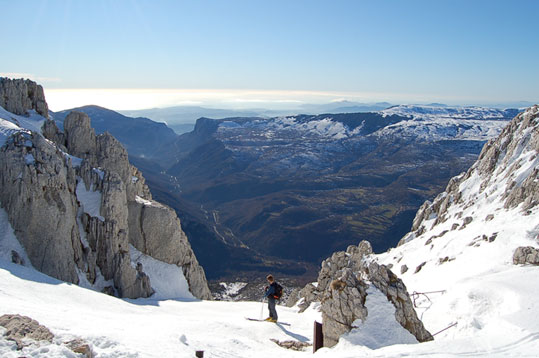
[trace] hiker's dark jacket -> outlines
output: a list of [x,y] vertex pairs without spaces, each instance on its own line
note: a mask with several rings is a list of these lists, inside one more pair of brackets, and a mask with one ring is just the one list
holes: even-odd
[[274,283],[271,283],[268,289],[266,290],[264,298],[265,297],[273,297],[271,298],[275,297],[273,296],[276,292],[276,282],[272,282]]

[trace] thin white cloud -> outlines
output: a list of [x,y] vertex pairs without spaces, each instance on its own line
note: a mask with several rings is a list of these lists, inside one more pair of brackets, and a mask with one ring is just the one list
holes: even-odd
[[62,81],[60,78],[54,77],[37,76],[33,74],[28,73],[6,72],[0,72],[0,77],[5,77],[14,79],[18,79],[22,78],[25,79],[29,79],[33,81],[35,81],[39,84],[50,83],[58,83]]
[[55,111],[93,104],[116,110],[131,110],[195,105],[199,106],[235,109],[248,109],[254,106],[272,109],[296,108],[302,104],[318,104],[344,100],[365,103],[385,101],[397,104],[408,103],[421,103],[440,102],[450,104],[469,104],[469,99],[465,97],[454,97],[418,94],[387,93],[377,92],[353,92],[270,90],[206,89],[46,89],[45,94],[50,108]]

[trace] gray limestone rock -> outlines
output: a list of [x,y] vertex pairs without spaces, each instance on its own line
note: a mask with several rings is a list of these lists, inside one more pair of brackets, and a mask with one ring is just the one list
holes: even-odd
[[66,141],[65,134],[60,131],[57,126],[55,121],[47,119],[44,123],[41,129],[42,133],[45,138],[50,140],[59,146],[63,150],[67,153],[67,148],[65,148]]
[[64,119],[65,146],[70,154],[83,159],[93,156],[95,156],[97,145],[95,132],[90,124],[90,118],[85,113],[73,111]]
[[346,252],[336,252],[322,263],[316,287],[309,284],[299,293],[303,300],[299,305],[302,312],[313,302],[320,301],[323,321],[324,345],[330,347],[337,343],[340,336],[354,327],[352,323],[358,319],[363,320],[369,315],[364,303],[368,300],[367,289],[369,285],[373,285],[386,296],[395,308],[395,320],[403,327],[413,334],[419,342],[433,340],[432,336],[425,328],[417,316],[405,285],[388,267],[372,262],[369,255],[373,252],[368,242],[364,241],[357,247],[349,247]]
[[11,250],[11,259],[12,263],[14,263],[20,265],[24,265],[24,261],[18,253],[17,251]]
[[[130,243],[143,253],[164,262],[182,267],[184,275],[188,281],[191,292],[198,298],[207,299],[211,297],[203,269],[199,265],[174,211],[167,207],[151,200],[151,195],[142,175],[136,168],[129,164],[127,152],[119,142],[107,132],[97,137],[91,128],[88,116],[82,113],[75,112],[67,116],[64,125],[66,133],[66,147],[75,154],[85,159],[80,170],[87,189],[92,186],[102,191],[102,201],[100,214],[105,218],[105,222],[93,220],[92,226],[88,228],[90,246],[95,247],[98,265],[106,279],[114,278],[119,295],[131,297],[146,297],[152,293],[148,277],[140,272],[136,273],[129,264],[128,252]],[[95,167],[99,167],[103,174],[96,175]]]
[[192,293],[197,297],[203,299],[211,299],[211,293],[207,285],[204,272],[199,264],[181,227],[180,222],[175,212],[170,208],[154,201],[140,199],[129,202],[129,240],[132,245],[143,253],[164,262],[182,267],[184,275],[188,282]]
[[76,183],[74,169],[65,165],[65,157],[57,148],[38,134],[19,132],[10,137],[0,151],[0,202],[8,214],[9,220],[18,239],[24,247],[33,266],[42,272],[67,282],[78,283],[77,265],[81,265],[82,249],[76,220],[78,208],[78,203],[74,195]]
[[36,341],[45,341],[52,342],[54,336],[49,329],[38,322],[26,316],[7,314],[0,317],[0,325],[6,328],[5,336],[9,340],[15,341],[19,350],[25,346],[25,340],[30,339]]
[[296,304],[299,300],[301,296],[300,295],[301,289],[297,288],[294,288],[286,300],[285,305],[287,307],[292,307],[296,305]]
[[539,265],[539,249],[529,246],[527,247],[518,247],[515,251],[513,257],[513,262],[515,265],[520,264],[526,264]]
[[299,313],[303,312],[309,307],[312,302],[320,301],[318,294],[319,293],[317,289],[313,284],[309,283],[303,288],[299,291],[300,302],[298,305],[299,309],[300,307]]
[[369,280],[383,293],[394,306],[396,310],[395,317],[402,327],[403,327],[413,334],[419,342],[424,342],[433,340],[432,336],[425,328],[422,322],[417,316],[414,307],[407,290],[402,280],[397,277],[393,272],[384,265],[379,265],[373,261],[368,267]]
[[48,118],[48,107],[46,103],[42,86],[30,80],[20,79],[16,79],[0,78],[0,106],[12,113],[19,115],[23,115],[27,114],[28,110],[34,110],[46,118]]
[[366,291],[367,285],[358,279],[350,268],[346,268],[341,271],[339,276],[331,282],[330,286],[324,293],[321,303],[321,307],[323,323],[322,329],[324,338],[324,346],[331,347],[337,343],[341,335],[349,331],[353,328],[353,322],[359,319],[365,320],[368,313],[365,304],[367,294]]
[[82,339],[79,338],[72,340],[65,343],[68,348],[75,353],[80,354],[85,358],[94,358],[95,356],[89,344],[85,341]]
[[312,346],[312,344],[305,342],[290,340],[285,341],[281,341],[272,338],[271,341],[284,348],[296,351],[302,351],[306,348]]

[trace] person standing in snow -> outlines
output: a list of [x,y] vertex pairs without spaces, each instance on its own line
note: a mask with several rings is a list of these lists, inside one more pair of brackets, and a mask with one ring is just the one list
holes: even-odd
[[271,274],[267,276],[267,280],[270,286],[266,286],[265,293],[264,297],[268,297],[268,303],[269,317],[264,320],[272,322],[277,322],[278,317],[275,306],[276,306],[276,300],[275,295],[276,293],[277,283]]

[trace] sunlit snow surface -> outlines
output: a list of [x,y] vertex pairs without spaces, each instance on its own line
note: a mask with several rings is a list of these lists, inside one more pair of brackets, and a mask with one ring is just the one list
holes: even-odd
[[29,111],[29,116],[24,116],[16,115],[12,113],[7,111],[2,107],[0,107],[0,146],[4,144],[6,138],[17,131],[24,130],[31,130],[39,133],[41,132],[41,128],[45,120],[45,118],[38,114],[33,110]]

